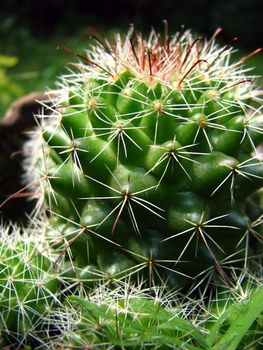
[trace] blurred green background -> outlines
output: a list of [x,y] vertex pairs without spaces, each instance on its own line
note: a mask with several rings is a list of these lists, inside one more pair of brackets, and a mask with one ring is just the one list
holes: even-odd
[[[231,0],[227,1],[217,0],[186,0],[182,1],[174,0],[161,0],[157,1],[143,0],[128,1],[124,0],[98,1],[82,0],[44,0],[40,1],[28,0],[0,0],[0,116],[2,116],[13,99],[32,91],[42,91],[54,87],[55,77],[66,71],[65,64],[74,59],[62,51],[57,51],[57,45],[65,45],[79,52],[82,48],[87,48],[93,41],[88,37],[93,34],[111,37],[113,33],[120,30],[126,32],[130,23],[134,23],[138,30],[148,33],[152,26],[158,31],[162,31],[162,20],[167,19],[169,23],[170,34],[180,29],[182,23],[187,28],[192,28],[195,32],[210,36],[218,26],[224,28],[218,39],[224,44],[229,43],[236,35],[239,39],[235,44],[241,55],[245,55],[262,45],[262,20],[263,0]],[[249,60],[249,65],[256,67],[255,74],[262,74],[263,70],[262,54],[258,54]]]

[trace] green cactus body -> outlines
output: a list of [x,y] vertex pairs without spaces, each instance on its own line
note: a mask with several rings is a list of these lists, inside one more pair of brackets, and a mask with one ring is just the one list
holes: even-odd
[[[61,304],[58,299],[58,279],[55,274],[51,272],[51,260],[42,244],[25,235],[21,236],[17,229],[13,228],[14,232],[10,234],[10,230],[1,228],[1,236],[0,249],[1,253],[0,262],[0,324],[1,334],[6,344],[13,344],[17,348],[22,348],[27,344],[34,346],[47,343],[48,331],[48,325],[52,307],[56,307]],[[47,329],[43,330],[44,323]]]
[[[41,191],[53,216],[46,230],[49,238],[66,261],[88,272],[78,275],[87,285],[102,277],[112,281],[118,278],[144,281],[145,285],[165,284],[172,288],[187,288],[202,285],[203,271],[215,268],[215,282],[220,276],[220,262],[238,252],[238,258],[228,263],[234,268],[248,266],[258,241],[262,241],[262,211],[254,193],[263,186],[263,166],[254,149],[263,141],[263,123],[255,87],[244,73],[243,62],[229,63],[232,48],[218,48],[213,39],[209,41],[197,39],[188,32],[177,34],[170,40],[166,35],[162,39],[153,31],[147,41],[131,30],[124,40],[118,36],[115,45],[98,45],[88,50],[86,59],[76,65],[80,69],[63,77],[58,96],[54,99],[51,114],[43,118],[41,129],[43,145],[35,156]],[[252,196],[257,215],[251,216],[250,206]],[[253,234],[255,224],[257,233]]]

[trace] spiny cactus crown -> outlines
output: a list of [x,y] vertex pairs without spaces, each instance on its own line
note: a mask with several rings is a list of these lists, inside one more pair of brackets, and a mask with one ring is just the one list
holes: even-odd
[[165,284],[171,288],[186,287],[191,291],[202,286],[204,292],[216,283],[233,284],[232,271],[239,268],[250,268],[252,261],[262,250],[262,213],[257,192],[263,185],[263,166],[256,148],[263,139],[263,118],[260,112],[260,95],[243,65],[248,56],[236,62],[231,61],[232,49],[229,44],[220,49],[214,41],[220,29],[208,40],[193,36],[189,31],[178,33],[169,38],[166,28],[163,38],[152,31],[147,41],[132,28],[124,39],[117,35],[115,44],[101,43],[89,49],[84,56],[73,53],[83,61],[73,65],[75,69],[63,77],[57,92],[52,92],[48,115],[39,115],[41,127],[37,133],[40,144],[33,156],[34,181],[38,183],[40,196],[39,206],[44,200],[51,215],[46,234],[65,262],[85,285],[92,285],[99,278],[142,280],[146,285]]

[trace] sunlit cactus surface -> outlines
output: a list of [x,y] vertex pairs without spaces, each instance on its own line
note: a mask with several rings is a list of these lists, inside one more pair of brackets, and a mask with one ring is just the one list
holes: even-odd
[[208,40],[185,31],[169,36],[166,22],[164,33],[159,35],[152,31],[146,39],[132,28],[124,38],[118,35],[114,43],[96,38],[96,44],[84,53],[78,54],[65,47],[60,47],[80,60],[71,65],[68,73],[61,78],[58,90],[50,92],[51,106],[48,113],[38,116],[40,126],[32,142],[29,181],[36,185],[34,192],[39,198],[37,210],[48,210],[50,218],[46,228],[46,237],[57,252],[57,261],[64,260],[68,275],[80,279],[86,287],[91,287],[100,279],[133,281],[149,288],[160,284],[192,293],[199,289],[205,294],[219,284],[233,287],[235,271],[255,269],[262,254],[262,214],[260,190],[263,184],[263,167],[258,146],[263,140],[263,117],[261,111],[260,91],[256,88],[253,77],[245,66],[248,59],[258,51],[235,61],[231,45],[220,47],[216,42],[220,29]]

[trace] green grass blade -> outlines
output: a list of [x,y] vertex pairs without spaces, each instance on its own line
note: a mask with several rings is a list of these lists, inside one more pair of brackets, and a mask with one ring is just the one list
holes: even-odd
[[[219,321],[219,325],[221,325],[228,315],[232,312],[236,311],[238,307],[239,312],[239,316],[232,322],[226,332],[216,344],[211,348],[214,350],[237,350],[238,346],[247,332],[250,328],[253,323],[257,318],[263,311],[263,285],[253,293],[249,299],[241,303],[232,305],[228,310],[224,313]],[[210,337],[209,344],[214,339]],[[216,331],[218,331],[218,325],[216,325]]]

